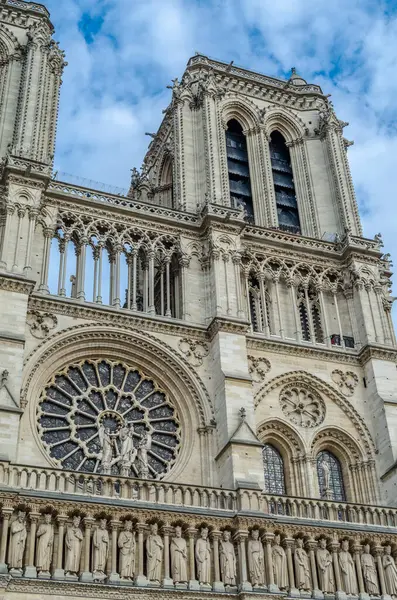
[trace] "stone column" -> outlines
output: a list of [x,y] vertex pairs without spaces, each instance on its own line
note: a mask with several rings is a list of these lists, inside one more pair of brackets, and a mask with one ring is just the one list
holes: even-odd
[[174,588],[173,580],[170,574],[170,536],[173,530],[170,526],[166,525],[162,528],[163,532],[164,554],[164,572],[163,587],[168,588]]
[[246,551],[246,540],[248,537],[248,531],[238,531],[235,537],[239,547],[239,577],[240,581],[239,590],[248,592],[252,591],[252,584],[248,580],[247,562]]
[[23,271],[26,277],[32,269],[31,262],[31,255],[32,243],[36,221],[37,217],[39,213],[38,209],[32,208],[29,212],[29,222],[27,243],[25,257],[25,263]]
[[359,594],[360,600],[369,600],[370,596],[366,592],[363,577],[361,561],[361,555],[362,547],[357,539],[353,546],[353,550],[354,560],[356,568],[357,578],[359,590]]
[[312,583],[313,589],[312,594],[313,598],[320,600],[324,598],[324,594],[319,588],[316,562],[315,551],[317,547],[317,541],[310,537],[306,544],[306,550],[307,550],[310,562]]
[[117,571],[117,561],[118,547],[117,543],[118,535],[118,531],[120,523],[118,520],[110,520],[111,534],[111,572],[108,581],[113,584],[118,584],[120,581],[120,577]]
[[85,301],[85,282],[86,260],[86,250],[88,241],[86,238],[82,238],[80,242],[79,251],[79,256],[77,274],[77,299],[81,301]]
[[341,589],[341,580],[339,562],[339,555],[338,551],[340,546],[339,542],[334,539],[330,545],[332,552],[333,564],[335,577],[336,589],[336,600],[346,600],[347,597],[345,592]]
[[136,579],[136,585],[144,587],[147,586],[147,580],[144,574],[144,532],[147,526],[141,522],[137,524],[138,538],[138,569]]
[[8,573],[8,569],[6,561],[8,534],[10,519],[13,513],[13,509],[10,507],[2,507],[2,516],[3,520],[2,525],[2,530],[0,548],[0,574],[4,574]]
[[50,252],[51,242],[53,235],[53,229],[46,227],[44,229],[44,243],[43,256],[40,281],[39,292],[49,294],[48,279],[48,275],[50,256]]
[[188,536],[189,552],[189,590],[199,591],[200,587],[199,583],[196,578],[195,569],[195,537],[197,530],[191,526],[187,531]]
[[214,571],[214,575],[213,592],[224,592],[225,590],[223,582],[222,583],[220,574],[219,551],[219,541],[221,537],[221,532],[217,531],[212,531],[211,537],[213,544],[213,557]]
[[273,564],[272,555],[272,542],[274,538],[274,534],[270,532],[266,532],[262,537],[262,541],[265,546],[265,563],[267,567],[268,585],[268,592],[279,592],[279,589],[274,580]]
[[289,582],[289,597],[300,597],[300,592],[295,586],[295,580],[293,563],[292,552],[294,548],[295,542],[293,538],[288,538],[283,539],[283,544],[286,551],[287,562]]
[[1,247],[0,260],[0,268],[7,270],[8,260],[7,261],[8,256],[7,256],[10,244],[9,245],[9,241],[12,219],[15,209],[15,205],[11,204],[7,204],[6,207],[5,224],[3,230],[3,239]]
[[63,555],[64,547],[65,525],[68,517],[64,514],[57,515],[58,531],[57,558],[54,572],[53,573],[53,579],[61,579],[61,580],[65,578],[65,572],[63,568]]
[[92,573],[90,569],[90,561],[91,539],[91,533],[92,527],[95,522],[93,518],[89,517],[85,517],[84,520],[85,530],[84,534],[83,549],[82,549],[84,558],[83,565],[83,571],[80,576],[80,581],[85,582],[93,582],[93,577]]
[[24,571],[24,577],[35,578],[37,577],[37,571],[35,566],[35,555],[36,537],[37,525],[40,515],[41,514],[34,512],[29,513],[30,527],[29,538],[28,557],[28,563]]
[[242,308],[242,298],[241,275],[240,267],[241,263],[241,255],[239,252],[235,252],[232,256],[232,259],[234,267],[235,280],[236,294],[237,310],[237,314],[238,318],[244,318],[245,314]]
[[20,271],[19,260],[19,251],[20,247],[19,243],[22,225],[25,214],[25,206],[18,206],[17,211],[18,221],[17,228],[16,241],[15,245],[12,269],[15,273]]

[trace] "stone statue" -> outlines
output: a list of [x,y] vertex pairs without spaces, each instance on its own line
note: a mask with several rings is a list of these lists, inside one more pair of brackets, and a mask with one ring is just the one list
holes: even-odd
[[135,569],[136,543],[135,534],[132,530],[133,525],[130,520],[126,520],[124,524],[124,530],[120,532],[118,540],[119,554],[119,570],[121,579],[129,581],[133,580]]
[[232,542],[230,541],[231,535],[230,531],[225,530],[223,533],[223,538],[220,542],[220,558],[221,578],[223,583],[227,586],[236,586],[236,558],[234,546]]
[[329,491],[330,487],[330,467],[328,463],[328,462],[323,459],[320,464],[321,467],[323,472],[324,482],[324,489]]
[[397,568],[394,559],[391,554],[391,546],[387,545],[384,550],[384,554],[382,559],[382,563],[384,568],[385,582],[387,594],[391,596],[397,596]]
[[50,576],[50,568],[52,560],[52,556],[54,539],[54,528],[52,522],[52,515],[48,513],[44,515],[44,523],[40,524],[36,533],[37,541],[36,566],[39,574]]
[[320,590],[326,593],[334,593],[335,589],[334,583],[334,579],[332,561],[332,557],[326,546],[327,544],[326,539],[322,538],[319,542],[320,546],[317,550],[317,555],[316,553],[319,576],[319,582]]
[[117,434],[112,434],[109,428],[104,426],[102,422],[99,428],[98,433],[102,451],[101,456],[101,472],[105,474],[111,474],[111,467],[119,459],[114,459],[113,454],[115,442],[115,437],[117,437]]
[[148,479],[149,475],[149,471],[148,458],[147,454],[151,447],[152,443],[152,439],[151,434],[146,430],[138,444],[137,454],[138,468],[138,473],[141,479]]
[[160,583],[162,574],[163,552],[164,544],[159,534],[158,536],[158,525],[155,523],[150,526],[150,533],[146,540],[147,562],[147,577],[149,581]]
[[19,571],[22,574],[23,555],[24,553],[27,535],[26,524],[26,512],[20,510],[16,520],[12,522],[10,529],[10,538],[9,545],[8,564],[10,569]]
[[371,596],[375,596],[379,595],[379,590],[377,572],[374,559],[370,552],[370,547],[368,543],[364,547],[364,551],[361,557],[361,562],[363,574],[363,577],[367,593]]
[[79,526],[81,520],[79,516],[74,516],[72,522],[72,526],[68,527],[65,539],[66,549],[65,571],[67,576],[76,576],[80,569],[80,561],[83,535]]
[[272,556],[274,577],[275,583],[280,590],[284,590],[288,588],[288,579],[287,562],[286,555],[284,550],[280,544],[280,535],[275,535],[274,540],[274,544],[272,550]]
[[118,435],[121,443],[120,458],[120,475],[127,478],[130,474],[131,467],[135,460],[138,451],[134,447],[133,439],[134,429],[133,422],[129,422],[128,427],[126,423],[120,430]]
[[265,583],[264,554],[262,542],[259,539],[259,530],[252,530],[250,539],[248,543],[248,564],[251,584],[256,588],[264,587]]
[[303,546],[303,538],[296,538],[296,546],[294,556],[295,567],[296,583],[296,587],[301,591],[309,591],[311,588],[311,578],[309,560],[308,556]]
[[101,519],[99,527],[96,528],[93,535],[93,573],[94,581],[99,580],[103,581],[106,577],[105,573],[107,560],[109,553],[109,535],[106,528],[107,524],[107,519]]
[[184,583],[188,581],[187,566],[187,547],[186,540],[182,536],[182,530],[180,526],[175,526],[175,537],[171,541],[171,572],[174,583]]
[[196,543],[195,551],[197,566],[197,576],[200,584],[210,584],[211,574],[211,561],[210,544],[208,538],[208,528],[204,527],[200,530],[200,537]]
[[341,578],[342,588],[347,594],[354,595],[358,595],[358,588],[355,567],[353,559],[349,551],[349,540],[342,540],[342,548],[339,554],[339,563],[341,574]]

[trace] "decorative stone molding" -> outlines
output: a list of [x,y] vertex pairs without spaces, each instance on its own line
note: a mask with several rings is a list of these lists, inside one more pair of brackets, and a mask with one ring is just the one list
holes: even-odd
[[263,357],[256,357],[248,355],[249,372],[252,377],[254,383],[262,383],[265,379],[271,368],[271,363],[267,358]]
[[311,388],[304,385],[294,384],[289,384],[282,389],[280,393],[279,400],[284,415],[293,423],[304,428],[313,428],[321,424],[324,420],[326,411],[324,402],[318,393]]
[[56,316],[51,313],[47,312],[42,313],[36,310],[32,311],[29,311],[27,317],[27,322],[29,326],[31,334],[38,339],[44,339],[50,334],[52,330],[56,328],[58,323]]
[[358,376],[354,372],[350,371],[344,372],[336,368],[331,374],[332,379],[336,384],[343,395],[348,396],[352,396],[357,385],[359,381]]
[[16,276],[1,274],[0,276],[0,289],[12,292],[15,292],[27,295],[31,293],[36,282],[28,280]]
[[183,338],[179,341],[178,346],[179,350],[184,354],[186,358],[192,365],[197,367],[202,365],[204,357],[208,356],[209,352],[209,348],[207,343],[192,339],[187,338]]

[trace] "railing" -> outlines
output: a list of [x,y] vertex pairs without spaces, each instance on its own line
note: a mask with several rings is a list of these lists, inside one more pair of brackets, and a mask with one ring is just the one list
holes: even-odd
[[44,14],[49,17],[49,13],[46,7],[41,4],[33,2],[27,2],[19,0],[6,0],[5,4],[8,6],[25,10],[29,10],[37,12]]
[[326,500],[272,495],[263,493],[258,489],[241,489],[233,490],[150,480],[143,480],[85,473],[75,473],[54,469],[15,465],[5,462],[0,462],[0,488],[51,494],[67,494],[76,496],[112,499],[115,503],[125,501],[142,502],[160,506],[164,505],[194,509],[211,509],[217,511],[223,511],[259,513],[278,520],[301,519],[307,521],[345,523],[379,527],[397,527],[397,509],[383,506],[375,506]]

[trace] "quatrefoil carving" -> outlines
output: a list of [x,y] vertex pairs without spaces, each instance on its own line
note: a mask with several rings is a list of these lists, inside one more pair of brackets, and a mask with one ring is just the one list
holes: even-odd
[[271,365],[270,361],[266,358],[262,357],[258,357],[248,356],[249,372],[252,377],[253,383],[260,383],[264,381],[268,372],[270,371]]
[[337,369],[332,372],[331,376],[333,381],[338,387],[342,394],[346,396],[352,396],[357,385],[359,381],[358,376],[354,372],[350,371],[344,372],[338,369]]

